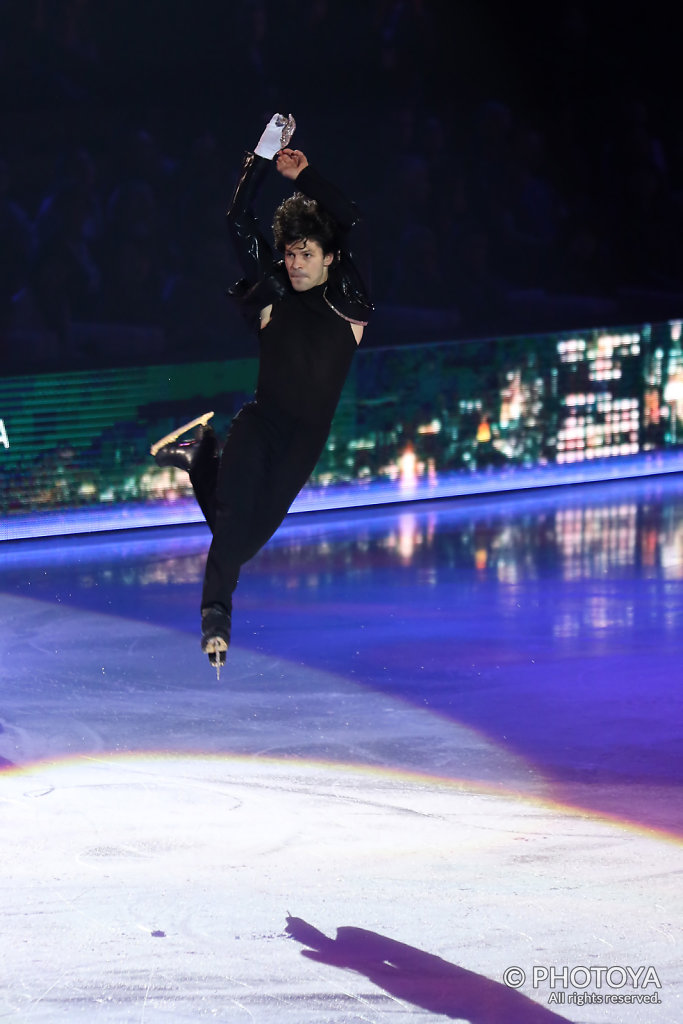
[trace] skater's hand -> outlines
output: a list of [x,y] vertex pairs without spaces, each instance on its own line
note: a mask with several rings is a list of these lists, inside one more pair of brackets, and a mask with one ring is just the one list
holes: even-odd
[[272,160],[283,147],[287,146],[296,127],[295,121],[291,114],[287,116],[278,113],[273,115],[264,130],[254,151],[256,155]]
[[282,149],[278,154],[276,164],[277,170],[284,177],[290,180],[295,180],[303,169],[308,166],[308,161],[303,152],[297,150],[287,149]]

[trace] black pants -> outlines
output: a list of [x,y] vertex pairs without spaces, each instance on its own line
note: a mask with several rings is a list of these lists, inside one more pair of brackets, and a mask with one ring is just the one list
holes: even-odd
[[329,433],[329,424],[313,425],[291,418],[277,410],[255,401],[243,407],[232,422],[220,459],[213,457],[198,457],[190,475],[196,497],[213,535],[207,558],[202,597],[202,608],[218,603],[229,610],[242,565],[256,554],[279,527],[292,503],[308,479],[322,452]]

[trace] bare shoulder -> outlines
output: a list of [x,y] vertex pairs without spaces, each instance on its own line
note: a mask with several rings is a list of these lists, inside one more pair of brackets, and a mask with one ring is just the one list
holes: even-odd
[[260,321],[259,328],[264,329],[268,325],[270,321],[272,316],[273,305],[272,303],[267,306],[261,309],[259,316]]

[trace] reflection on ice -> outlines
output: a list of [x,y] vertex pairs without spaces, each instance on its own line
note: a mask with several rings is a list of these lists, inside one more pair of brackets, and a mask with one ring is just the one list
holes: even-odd
[[[459,499],[439,505],[411,506],[408,510],[320,515],[293,515],[257,560],[258,571],[268,571],[269,564],[301,566],[332,564],[335,568],[350,567],[356,573],[382,566],[402,565],[441,570],[464,567],[487,572],[504,584],[535,577],[550,565],[566,580],[589,578],[605,572],[645,567],[649,575],[676,579],[683,576],[683,486],[670,479],[646,482],[647,496],[642,500],[643,484],[630,482],[581,489],[579,501],[576,492],[563,488],[534,497],[502,496],[498,501]],[[204,527],[190,527],[179,531],[159,531],[155,548],[147,542],[121,539],[114,542],[95,537],[47,542],[19,543],[3,553],[5,569],[1,578],[9,579],[34,562],[50,566],[67,563],[85,585],[112,583],[135,586],[200,581],[209,537]],[[305,569],[309,587],[320,585],[319,573]],[[614,500],[617,492],[632,493],[632,500]]]

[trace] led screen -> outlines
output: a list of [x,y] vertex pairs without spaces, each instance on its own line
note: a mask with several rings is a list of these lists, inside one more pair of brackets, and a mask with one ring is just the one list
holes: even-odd
[[[623,477],[683,469],[683,359],[680,322],[602,330],[598,328],[559,334],[359,350],[324,452],[295,509],[337,507]],[[150,445],[174,426],[212,409],[218,433],[225,433],[236,410],[253,391],[256,360],[244,359],[219,362],[132,367],[10,377],[0,381],[1,539],[199,521],[186,473],[157,467],[149,455]]]

